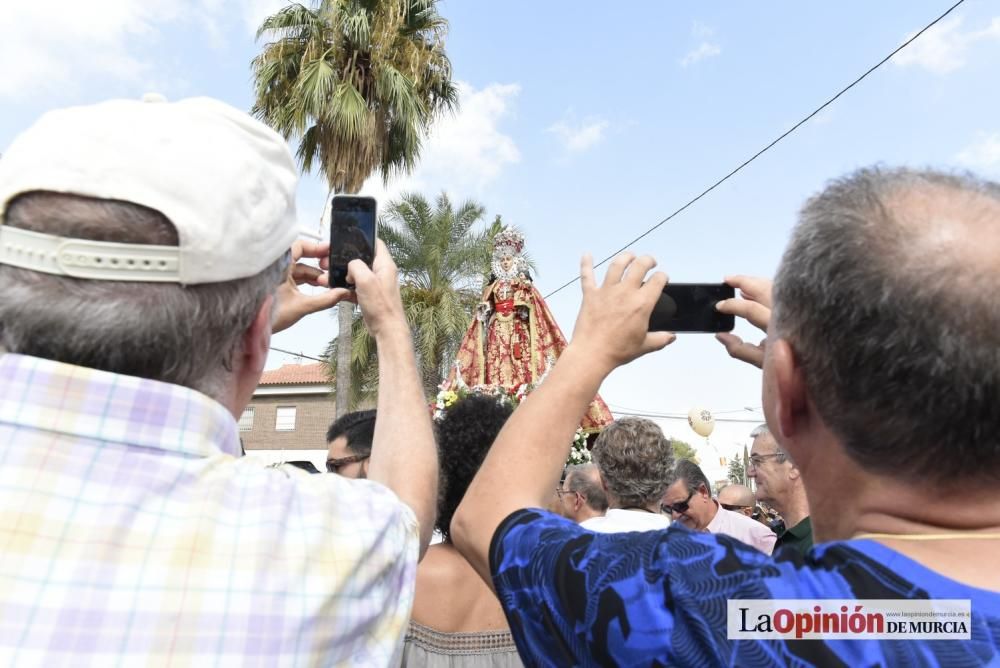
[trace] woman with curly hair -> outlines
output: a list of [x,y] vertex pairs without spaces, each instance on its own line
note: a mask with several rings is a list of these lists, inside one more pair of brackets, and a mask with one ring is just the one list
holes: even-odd
[[512,412],[512,406],[491,396],[471,395],[450,406],[436,424],[441,476],[436,528],[444,541],[430,547],[418,568],[414,608],[404,647],[403,666],[498,668],[522,666],[499,601],[473,569],[451,544],[450,523],[456,509],[502,427]]

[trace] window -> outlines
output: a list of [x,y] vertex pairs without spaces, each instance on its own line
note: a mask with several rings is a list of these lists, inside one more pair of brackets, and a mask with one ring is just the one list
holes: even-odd
[[296,407],[292,406],[293,407],[277,407],[276,414],[275,431],[292,431],[295,429]]
[[254,415],[254,407],[248,407],[244,409],[238,423],[239,431],[244,432],[251,431],[253,427]]

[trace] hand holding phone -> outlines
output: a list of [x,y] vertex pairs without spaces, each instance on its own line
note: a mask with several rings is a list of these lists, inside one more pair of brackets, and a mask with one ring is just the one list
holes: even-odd
[[331,205],[331,217],[329,267],[329,287],[354,288],[347,280],[348,265],[352,260],[361,259],[371,268],[374,258],[377,203],[374,198],[367,197],[338,195],[333,198]]
[[721,313],[715,309],[717,302],[735,297],[734,287],[724,284],[690,284],[672,283],[666,285],[650,317],[649,331],[694,332],[711,333],[732,331],[735,324],[733,315]]

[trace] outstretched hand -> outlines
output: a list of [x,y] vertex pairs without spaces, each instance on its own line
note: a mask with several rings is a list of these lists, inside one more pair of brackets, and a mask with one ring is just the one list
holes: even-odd
[[[728,299],[719,302],[716,307],[719,312],[743,318],[762,331],[766,332],[771,317],[772,301],[772,282],[765,278],[738,275],[725,278],[725,283],[739,290],[742,299]],[[763,366],[766,338],[757,344],[746,342],[738,336],[731,333],[719,333],[715,336],[725,347],[730,356],[759,368]]]
[[[329,243],[298,240],[293,243],[291,250],[291,265],[286,279],[279,287],[277,293],[278,306],[272,329],[275,333],[288,328],[303,317],[312,313],[331,308],[342,300],[352,300],[354,295],[349,291],[340,287],[307,295],[298,286],[309,285],[322,287],[328,285],[328,279]],[[320,268],[298,262],[303,258],[320,259]]]
[[651,256],[636,257],[633,253],[624,253],[615,258],[609,266],[603,283],[598,285],[595,279],[592,257],[588,254],[581,261],[581,279],[583,301],[572,336],[572,343],[587,352],[587,357],[595,362],[602,371],[608,372],[647,353],[663,348],[677,338],[672,332],[648,332],[650,315],[667,282],[667,275],[659,271],[646,278],[647,274],[657,265]]

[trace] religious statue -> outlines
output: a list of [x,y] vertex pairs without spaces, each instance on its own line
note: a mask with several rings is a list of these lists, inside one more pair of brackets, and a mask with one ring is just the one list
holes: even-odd
[[[535,287],[522,254],[524,243],[522,235],[514,228],[505,228],[495,237],[490,280],[485,288],[474,319],[462,341],[454,364],[444,387],[473,386],[501,387],[509,391],[532,387],[540,383],[568,344],[542,297]],[[584,419],[583,429],[589,432],[598,431],[613,420],[609,410],[600,397],[596,397]]]

